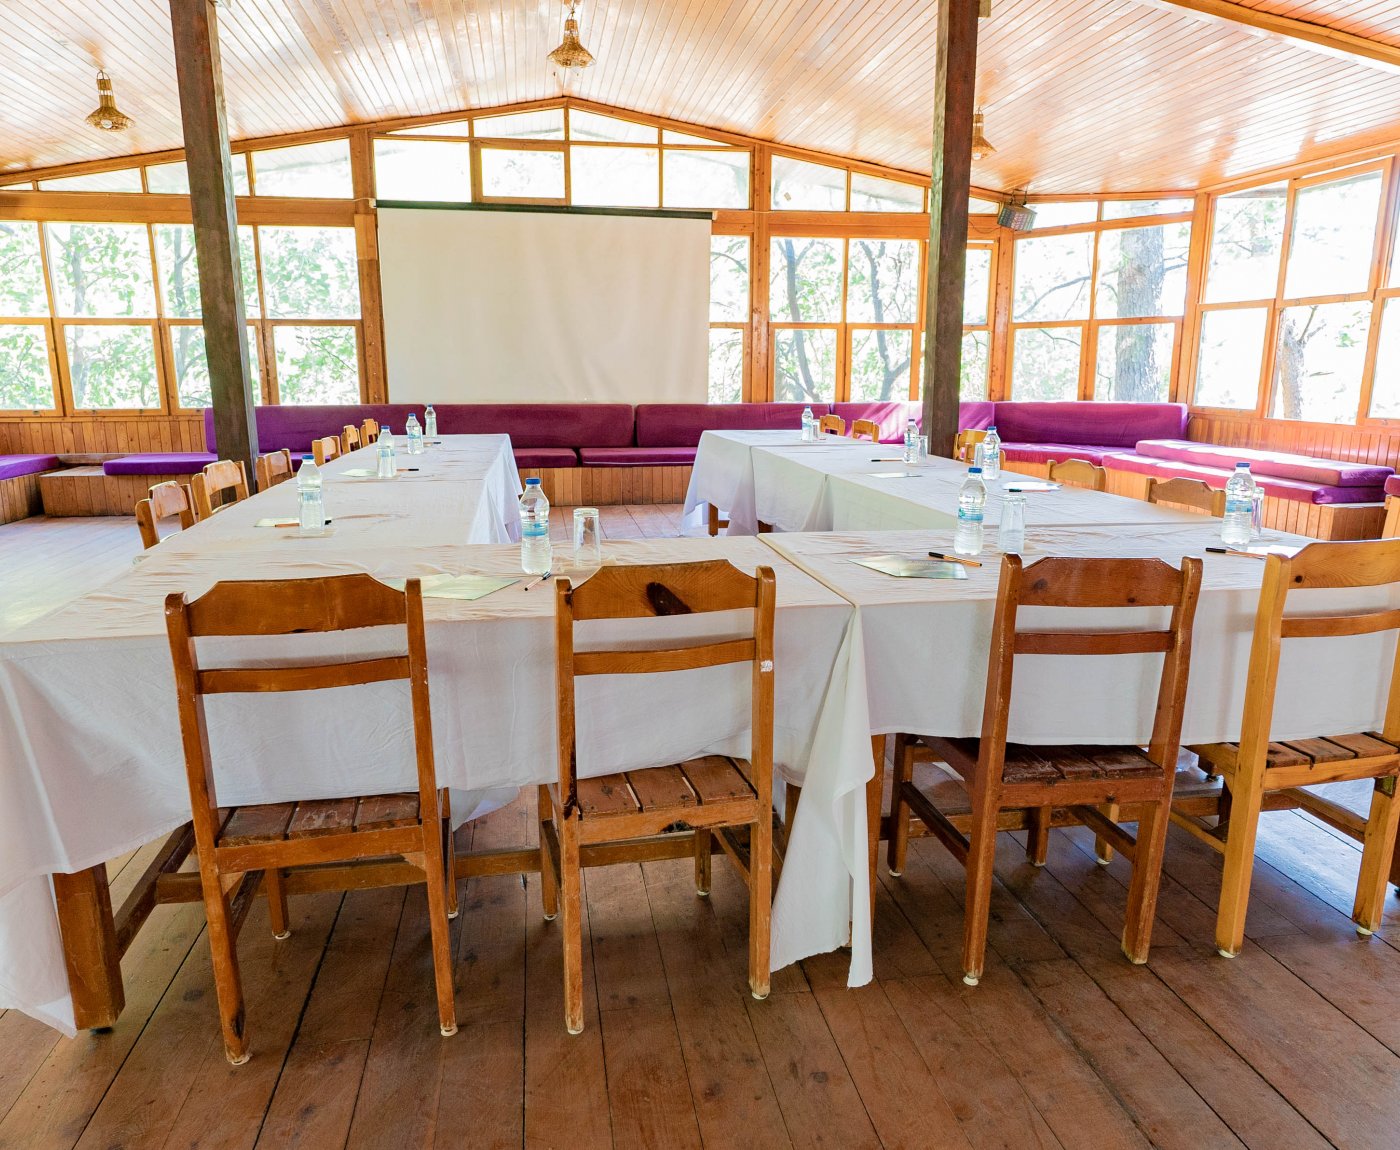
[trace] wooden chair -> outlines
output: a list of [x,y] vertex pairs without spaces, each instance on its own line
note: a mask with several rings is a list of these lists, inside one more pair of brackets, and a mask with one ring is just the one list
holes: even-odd
[[1382,534],[1382,538],[1391,538],[1400,537],[1400,498],[1392,495],[1385,498],[1385,519]]
[[241,461],[220,460],[205,466],[203,472],[193,476],[190,484],[197,520],[203,521],[225,507],[248,498],[248,487],[245,467]]
[[880,426],[875,420],[857,419],[852,423],[851,435],[853,439],[859,439],[865,437],[876,443],[880,442],[881,430]]
[[718,536],[720,530],[729,528],[729,520],[721,517],[719,509],[712,504],[708,504],[707,519],[708,534],[712,537]]
[[259,456],[255,461],[255,474],[259,491],[264,491],[292,478],[294,474],[290,450],[286,448]]
[[[1250,658],[1240,742],[1190,746],[1210,774],[1222,776],[1224,785],[1218,824],[1209,828],[1186,816],[1173,815],[1179,824],[1223,853],[1224,863],[1214,942],[1220,954],[1232,958],[1242,948],[1259,816],[1268,796],[1282,790],[1292,802],[1363,843],[1352,917],[1359,935],[1371,935],[1380,925],[1400,814],[1394,791],[1400,768],[1400,653],[1388,670],[1371,663],[1365,675],[1389,673],[1386,716],[1380,732],[1331,734],[1272,743],[1274,700],[1284,640],[1324,637],[1353,637],[1400,630],[1400,610],[1388,608],[1355,611],[1323,610],[1305,596],[1298,615],[1286,615],[1290,591],[1400,585],[1400,540],[1312,543],[1291,558],[1271,554],[1266,561]],[[1369,811],[1365,818],[1307,788],[1328,782],[1375,780]]]
[[828,414],[821,417],[819,423],[819,434],[830,434],[840,436],[845,434],[846,425],[844,419],[834,414]]
[[[976,985],[983,971],[999,814],[1009,809],[1033,813],[1027,851],[1033,863],[1044,864],[1052,813],[1061,809],[1133,860],[1122,948],[1133,963],[1146,962],[1167,831],[1187,682],[1191,632],[1203,568],[1200,559],[1184,558],[1180,571],[1158,559],[1048,558],[1024,568],[1018,555],[1003,558],[993,625],[981,738],[947,738],[901,734],[896,737],[891,840],[888,847],[889,871],[896,876],[904,870],[911,809],[966,867],[963,962],[965,983]],[[1019,655],[1093,656],[1164,652],[1151,741],[1145,751],[1137,746],[1029,746],[1007,743],[1014,663]],[[1026,631],[1016,629],[1020,607],[1104,608],[1171,607],[1170,625],[1163,631]],[[912,768],[919,743],[959,776],[971,799],[970,833],[965,837],[913,782]],[[1118,823],[1118,804],[1133,804],[1139,824],[1136,838]]]
[[1097,491],[1106,491],[1107,479],[1107,469],[1082,459],[1070,459],[1062,461],[1051,461],[1048,466],[1048,479],[1052,481]]
[[1151,503],[1166,503],[1190,508],[1215,517],[1223,517],[1225,510],[1225,490],[1212,488],[1203,481],[1185,478],[1175,478],[1164,480],[1149,477],[1146,500]]
[[143,548],[149,549],[161,542],[157,525],[161,520],[175,516],[179,516],[179,531],[190,527],[196,522],[190,488],[175,481],[168,481],[151,486],[148,497],[138,501],[134,509]]
[[361,446],[361,433],[359,428],[352,424],[347,424],[342,429],[340,436],[340,454],[347,454]]
[[379,426],[376,420],[367,417],[362,423],[360,429],[361,444],[366,446],[377,441],[379,430]]
[[[445,789],[439,790],[435,775],[420,581],[411,578],[401,593],[362,573],[304,580],[220,582],[195,600],[173,592],[164,603],[173,662],[198,859],[226,1057],[236,1066],[250,1057],[235,940],[260,883],[265,883],[273,932],[280,940],[289,934],[283,869],[396,855],[423,872],[427,894],[440,1030],[445,1037],[456,1031],[448,917],[455,912],[455,883],[446,846],[449,839]],[[417,784],[415,792],[220,809],[214,786],[204,707],[205,695],[334,689],[397,680],[410,681]],[[370,628],[403,627],[407,653],[327,663],[319,653],[295,664],[279,658],[275,666],[208,667],[199,660],[195,641],[202,636],[280,636]]]
[[323,466],[340,455],[341,451],[341,439],[337,436],[327,436],[313,441],[312,446],[313,457],[318,467]]
[[[749,887],[749,984],[755,999],[768,997],[773,834],[772,795],[774,575],[768,567],[749,577],[723,560],[684,564],[605,567],[576,589],[564,578],[557,579],[558,782],[539,787],[539,807],[542,892],[545,918],[553,919],[562,905],[566,1026],[572,1035],[583,1031],[580,875],[581,847],[656,835],[678,824],[693,830],[697,890],[703,895],[709,890],[712,836],[715,832]],[[581,780],[576,774],[575,677],[590,675],[643,675],[739,663],[752,664],[750,760],[714,755],[676,764]],[[574,650],[575,622],[739,610],[753,610],[753,636],[720,642],[677,642],[662,649]],[[746,843],[734,831],[748,827]]]
[[958,432],[955,438],[954,453],[954,458],[961,461],[970,463],[974,457],[976,445],[982,442],[986,437],[986,430],[963,430]]

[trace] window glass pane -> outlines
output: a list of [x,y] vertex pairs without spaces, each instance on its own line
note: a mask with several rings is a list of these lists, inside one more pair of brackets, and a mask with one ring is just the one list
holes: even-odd
[[1136,402],[1164,402],[1168,401],[1175,335],[1175,324],[1132,324],[1128,325],[1106,325],[1099,327],[1093,399],[1103,401]]
[[589,205],[656,207],[659,202],[659,153],[657,149],[637,148],[617,148],[602,146],[579,146],[571,148],[571,203]]
[[964,400],[985,400],[988,392],[988,378],[990,333],[986,331],[973,331],[963,333],[960,381],[960,398]]
[[1017,401],[1035,400],[1052,401],[1077,399],[1082,331],[1080,327],[1017,329],[1015,335],[1011,395]]
[[36,324],[0,324],[0,410],[52,410],[55,406],[45,326]]
[[830,239],[809,239],[782,237],[771,240],[770,310],[772,319],[782,321],[840,322],[843,260],[841,241]]
[[846,170],[775,155],[772,159],[772,208],[780,210],[821,210],[846,211]]
[[748,322],[750,277],[749,256],[749,241],[747,237],[718,235],[711,238],[710,275],[710,322]]
[[779,401],[802,402],[834,402],[836,382],[836,350],[837,332],[832,329],[780,329],[775,332],[775,399]]
[[[189,195],[188,173],[184,160],[148,167],[146,171],[148,191],[152,193]],[[250,195],[250,190],[246,157],[242,154],[234,154],[232,158],[233,183],[236,195]]]
[[66,325],[64,331],[75,409],[154,409],[160,407],[153,334],[150,326],[116,325]]
[[916,317],[919,287],[919,243],[912,240],[876,240],[860,239],[851,241],[849,247],[849,278],[847,304],[847,321],[882,323],[913,323]]
[[992,254],[991,248],[977,248],[969,247],[966,252],[965,290],[964,301],[964,325],[979,325],[988,322],[990,294],[990,277]]
[[1190,198],[1109,200],[1103,203],[1102,219],[1107,220],[1153,215],[1185,212],[1192,211],[1194,204]]
[[1097,218],[1098,203],[1091,201],[1073,201],[1060,203],[1050,202],[1033,203],[1029,205],[1035,213],[1034,227],[1038,229],[1094,222]]
[[908,329],[854,329],[851,334],[850,393],[851,401],[903,400],[909,398],[913,331]]
[[70,191],[133,192],[140,193],[142,189],[140,171],[137,167],[113,171],[89,173],[38,181],[39,190]]
[[[171,348],[180,408],[203,408],[212,405],[212,398],[203,326],[179,324],[171,326]],[[256,328],[250,326],[247,335],[250,377],[254,394],[260,394],[260,370]]]
[[1078,319],[1088,318],[1092,267],[1093,233],[1081,233],[1018,240],[1015,245],[1015,276],[1013,317],[1016,321]]
[[655,144],[658,139],[658,131],[656,127],[580,110],[569,110],[569,135],[572,140],[592,140],[625,143],[644,143]]
[[260,196],[351,198],[353,194],[348,140],[330,140],[322,142],[252,153],[256,192]]
[[513,151],[485,147],[481,150],[482,196],[502,198],[563,200],[565,195],[564,156],[562,151]]
[[664,169],[664,206],[670,208],[724,208],[747,209],[749,205],[749,182],[750,154],[745,151],[717,151],[705,152],[666,150],[663,157]]
[[1096,315],[1101,318],[1136,318],[1182,314],[1184,309],[1186,270],[1190,241],[1190,224],[1179,223],[1159,226],[1102,231],[1100,236]]
[[742,400],[744,333],[740,328],[711,328],[709,332],[709,368],[708,401],[712,403],[736,403]]
[[663,129],[662,138],[663,144],[672,144],[686,146],[730,146],[721,141],[693,135]]
[[970,196],[968,207],[969,214],[995,214],[999,212],[1001,205],[997,202]]
[[144,224],[76,224],[57,223],[45,225],[56,309],[61,316],[91,316],[108,318],[155,315],[155,301],[149,237]]
[[37,223],[0,220],[0,315],[15,317],[48,315],[48,303],[44,285]]
[[402,136],[412,136],[416,135],[429,136],[469,137],[471,133],[471,122],[467,120],[456,120],[439,123],[399,129],[392,134]]
[[1203,312],[1202,316],[1194,404],[1204,406],[1253,410],[1256,405],[1268,311],[1262,307]]
[[[154,230],[159,271],[163,315],[172,318],[198,318],[201,314],[201,291],[193,229],[191,225],[156,225]],[[246,316],[253,317],[260,315],[253,227],[245,225],[238,228],[240,259]]]
[[1293,230],[1285,282],[1285,296],[1292,298],[1366,291],[1368,287],[1382,184],[1381,172],[1373,172],[1299,189],[1295,201]]
[[470,144],[436,141],[377,139],[374,143],[376,197],[383,200],[467,202],[471,200]]
[[539,139],[562,140],[564,136],[564,110],[560,108],[476,118],[474,127],[475,135],[479,138]]
[[1270,417],[1334,423],[1351,423],[1356,421],[1372,306],[1369,301],[1360,303],[1341,303],[1287,307],[1279,315]]
[[267,314],[275,318],[358,318],[360,306],[354,230],[350,228],[324,227],[260,227],[259,235]]
[[348,327],[304,327],[276,326],[273,331],[279,398],[283,405],[360,403],[359,377],[355,329]]
[[924,211],[924,187],[858,173],[852,173],[850,210],[855,211],[920,212]]
[[1221,197],[1216,202],[1205,295],[1206,302],[1218,302],[1273,298],[1275,294],[1286,203],[1285,185],[1279,184]]
[[1400,418],[1400,298],[1386,300],[1382,316],[1372,390],[1370,414],[1373,418]]

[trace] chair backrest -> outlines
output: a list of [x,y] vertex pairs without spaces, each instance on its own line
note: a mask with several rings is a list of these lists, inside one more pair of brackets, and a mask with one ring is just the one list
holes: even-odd
[[245,500],[249,494],[245,467],[241,461],[220,460],[205,466],[203,472],[193,476],[190,484],[197,520],[205,520],[224,507]]
[[346,454],[361,447],[361,430],[352,424],[345,424],[340,434],[340,449],[342,454]]
[[178,515],[180,531],[189,528],[196,521],[190,488],[175,481],[167,481],[151,487],[148,497],[137,502],[134,512],[144,549],[149,549],[155,546],[160,540],[157,526],[160,520]]
[[823,434],[844,435],[846,426],[844,419],[837,414],[826,414],[821,417],[819,423],[819,433]]
[[293,477],[293,470],[290,450],[285,448],[258,457],[255,461],[255,473],[259,491],[264,491]]
[[[1186,691],[1193,621],[1200,590],[1202,563],[1199,558],[1184,557],[1179,569],[1159,559],[1049,557],[1024,567],[1018,555],[1005,555],[1002,562],[992,634],[982,732],[982,758],[994,771],[989,777],[999,779],[1006,744],[1014,662],[1018,656],[1088,656],[1162,652],[1164,656],[1149,754],[1167,772],[1175,769]],[[1017,630],[1017,613],[1022,606],[1088,609],[1170,607],[1172,613],[1164,630]]]
[[1065,461],[1050,461],[1048,469],[1048,478],[1053,481],[1098,491],[1106,491],[1107,479],[1107,470],[1086,460],[1073,458]]
[[[575,676],[651,674],[748,662],[752,664],[750,761],[755,776],[750,780],[761,800],[771,800],[773,720],[773,637],[776,596],[773,569],[762,566],[750,577],[723,559],[691,563],[604,566],[577,589],[565,577],[556,580],[556,654],[560,790],[564,812],[575,809],[577,786],[575,732]],[[719,641],[668,641],[664,648],[575,651],[575,622],[605,619],[635,619],[747,609],[754,611],[751,636]]]
[[851,434],[852,438],[858,439],[865,437],[874,442],[879,442],[881,429],[879,424],[873,420],[863,419],[855,419],[852,424]]
[[379,426],[376,420],[367,417],[362,423],[360,429],[360,434],[362,445],[367,445],[376,442],[379,434]]
[[340,453],[341,441],[338,436],[328,436],[314,440],[312,444],[313,458],[318,466],[323,466],[328,462],[338,457]]
[[[218,802],[214,786],[204,707],[205,695],[233,693],[251,694],[329,689],[409,679],[421,810],[434,810],[436,787],[420,580],[410,579],[401,593],[364,573],[295,580],[219,582],[195,600],[174,592],[165,599],[165,616],[174,670],[181,729],[197,842],[202,850],[214,842]],[[196,640],[206,636],[281,636],[389,627],[404,627],[406,654],[326,662],[323,654],[309,652],[304,663],[279,657],[274,666],[209,667],[200,661]]]
[[961,461],[970,461],[974,455],[976,445],[984,440],[987,434],[985,430],[962,430],[956,434],[954,448],[954,458]]
[[1155,478],[1148,479],[1147,500],[1151,503],[1167,503],[1197,510],[1214,517],[1224,517],[1226,499],[1224,490],[1212,488],[1201,480],[1178,477],[1164,480]]

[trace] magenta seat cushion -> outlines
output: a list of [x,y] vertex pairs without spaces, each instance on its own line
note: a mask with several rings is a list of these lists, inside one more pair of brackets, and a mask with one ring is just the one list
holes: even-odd
[[990,401],[960,401],[959,406],[959,415],[958,426],[959,430],[984,430],[995,422],[997,404]]
[[548,447],[526,447],[522,448],[513,446],[513,454],[517,468],[570,468],[578,466],[578,459],[574,450],[568,448]]
[[[1379,502],[1383,499],[1383,486],[1365,487],[1346,487],[1318,484],[1272,476],[1256,476],[1256,481],[1264,490],[1267,497],[1322,504],[1345,504]],[[1223,489],[1230,474],[1230,470],[1160,459],[1129,452],[1106,455],[1102,464],[1108,468],[1165,478],[1179,477],[1200,479],[1215,488]]]
[[1082,459],[1097,465],[1102,464],[1103,456],[1121,450],[1116,446],[1054,443],[1002,443],[1007,463],[1017,462],[1039,464],[1064,461],[1070,459]]
[[854,421],[858,419],[872,420],[880,426],[879,442],[892,443],[902,442],[907,423],[911,418],[922,428],[922,405],[905,401],[840,402],[832,406],[832,411],[846,422],[848,435]]
[[[696,447],[705,430],[767,430],[800,428],[804,403],[757,403],[751,404],[645,404],[636,407],[636,444],[641,447]],[[832,410],[828,404],[811,404],[813,413],[819,418]],[[584,441],[596,446],[612,445],[595,439]]]
[[56,455],[42,454],[24,454],[22,455],[0,455],[0,480],[13,479],[58,468],[60,461]]
[[1336,487],[1375,487],[1383,484],[1394,473],[1391,467],[1340,461],[1241,447],[1233,447],[1176,439],[1140,441],[1136,446],[1137,454],[1178,462],[1232,470],[1237,462],[1249,462],[1255,477],[1270,476]]
[[579,456],[583,466],[634,466],[689,465],[694,463],[696,452],[695,447],[608,447],[604,448],[580,448]]
[[1393,495],[1400,496],[1400,475],[1393,474],[1385,480],[1383,491],[1388,496]]
[[146,453],[128,455],[103,462],[103,473],[107,475],[191,475],[200,472],[207,464],[215,461],[217,457],[212,453]]
[[996,403],[994,423],[1003,442],[1032,443],[1077,443],[1110,445],[1120,450],[1133,448],[1142,439],[1181,438],[1186,434],[1187,412],[1185,405],[1162,403],[1121,403],[1080,401],[1058,402],[1026,402],[1009,401]]

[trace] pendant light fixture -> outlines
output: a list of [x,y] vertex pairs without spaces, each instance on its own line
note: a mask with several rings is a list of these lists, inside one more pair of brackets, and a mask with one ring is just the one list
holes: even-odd
[[132,119],[119,110],[115,101],[111,79],[106,72],[100,70],[97,75],[97,86],[99,97],[99,107],[86,117],[86,122],[97,129],[112,132],[126,131],[133,123]]
[[562,43],[548,55],[548,59],[560,72],[562,76],[590,67],[594,62],[594,57],[582,44],[579,37],[577,15],[577,4],[571,1],[564,26]]
[[987,138],[985,134],[985,115],[980,106],[975,112],[973,120],[971,158],[975,161],[980,161],[995,153],[996,149]]

